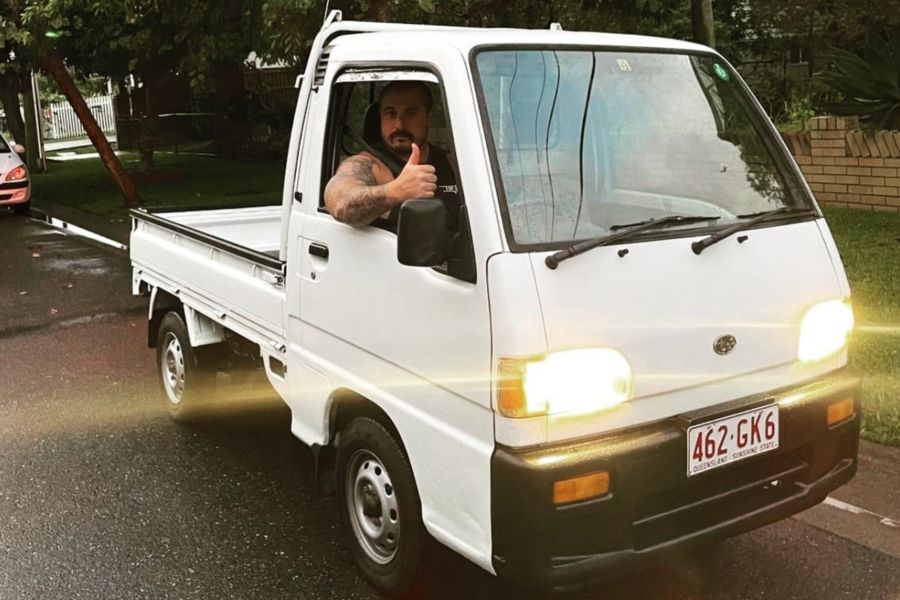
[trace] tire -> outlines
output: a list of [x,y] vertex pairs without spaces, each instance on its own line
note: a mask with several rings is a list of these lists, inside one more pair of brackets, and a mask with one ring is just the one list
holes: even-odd
[[421,504],[409,461],[399,444],[383,425],[369,417],[357,417],[341,432],[337,456],[337,499],[357,563],[371,583],[382,592],[394,596],[402,595],[409,589],[415,579],[426,538],[421,519]]
[[157,340],[157,365],[162,396],[171,417],[177,422],[190,422],[197,417],[206,400],[214,391],[214,373],[201,368],[194,350],[191,346],[186,326],[181,315],[175,312],[168,312],[161,321]]
[[10,207],[14,215],[28,215],[30,211],[31,201],[30,200],[24,203],[11,205]]

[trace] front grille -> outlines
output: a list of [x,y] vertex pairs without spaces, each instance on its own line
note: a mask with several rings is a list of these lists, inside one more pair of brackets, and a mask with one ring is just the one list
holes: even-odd
[[0,190],[20,189],[28,187],[28,179],[4,183],[0,183]]
[[798,449],[786,454],[758,459],[739,466],[724,467],[722,472],[697,476],[696,481],[689,481],[682,486],[645,499],[638,507],[633,524],[632,534],[635,549],[646,549],[713,527],[775,504],[795,494],[803,484],[809,468],[803,449]]

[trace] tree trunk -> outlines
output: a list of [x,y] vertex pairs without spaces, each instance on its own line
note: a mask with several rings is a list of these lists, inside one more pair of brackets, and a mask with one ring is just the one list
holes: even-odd
[[23,89],[25,126],[25,133],[26,161],[29,171],[33,173],[39,173],[44,171],[40,160],[40,137],[38,131],[40,124],[36,117],[36,104],[31,85],[28,85]]
[[370,7],[370,13],[371,17],[374,21],[385,22],[391,21],[392,17],[392,12],[390,4],[390,0],[372,0]]
[[711,47],[715,46],[714,24],[712,6],[712,0],[691,0],[692,12],[692,32],[694,41]]
[[19,98],[20,81],[18,76],[11,75],[0,78],[0,102],[3,106],[5,111],[7,124],[12,135],[16,143],[24,144],[26,140],[25,125],[22,119],[21,106]]
[[129,208],[136,208],[142,204],[136,188],[131,178],[123,168],[87,105],[81,93],[75,85],[62,60],[55,50],[49,50],[40,56],[40,63],[43,70],[54,79],[74,110],[92,143],[97,150],[105,167],[109,172],[120,191],[123,197],[125,206]]

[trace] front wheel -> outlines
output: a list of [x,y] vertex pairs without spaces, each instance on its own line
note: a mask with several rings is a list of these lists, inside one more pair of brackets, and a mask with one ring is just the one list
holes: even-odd
[[213,373],[201,369],[191,344],[186,326],[180,314],[176,312],[168,312],[163,318],[160,324],[157,342],[157,363],[163,398],[173,419],[180,422],[187,422],[196,417],[205,397],[213,393]]
[[400,445],[382,424],[368,417],[357,417],[341,433],[337,459],[338,471],[337,493],[340,508],[351,535],[353,551],[357,562],[367,577],[379,590],[392,595],[404,594],[414,581],[425,536],[421,519],[421,505],[409,461]]

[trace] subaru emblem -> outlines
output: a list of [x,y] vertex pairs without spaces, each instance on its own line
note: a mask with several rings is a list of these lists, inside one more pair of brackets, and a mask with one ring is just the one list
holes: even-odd
[[736,345],[736,338],[732,335],[724,335],[716,339],[713,345],[713,348],[716,353],[720,355],[726,355],[732,352]]

